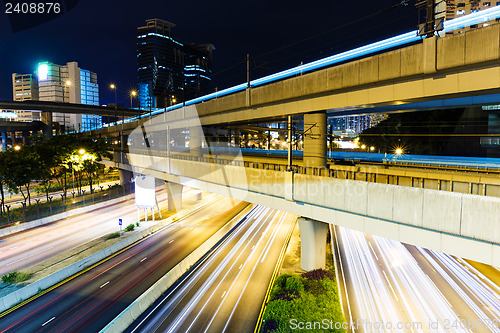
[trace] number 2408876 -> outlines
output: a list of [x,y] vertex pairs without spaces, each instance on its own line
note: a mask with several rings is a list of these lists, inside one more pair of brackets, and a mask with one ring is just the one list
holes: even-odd
[[61,4],[57,2],[7,2],[5,5],[5,13],[8,14],[57,14],[61,12]]

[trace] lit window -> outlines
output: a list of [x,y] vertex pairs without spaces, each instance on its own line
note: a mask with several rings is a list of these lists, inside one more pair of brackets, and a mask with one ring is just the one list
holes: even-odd
[[485,7],[489,7],[491,4],[491,2],[483,2],[483,6]]
[[457,13],[457,15],[461,15],[465,14],[465,10],[458,10]]

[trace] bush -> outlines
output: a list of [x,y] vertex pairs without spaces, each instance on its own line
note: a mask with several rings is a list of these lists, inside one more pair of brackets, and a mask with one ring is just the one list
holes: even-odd
[[285,289],[297,291],[299,292],[304,290],[304,285],[301,280],[300,276],[295,275],[291,275],[286,279],[285,288]]
[[[278,277],[273,286],[269,303],[267,304],[263,319],[263,323],[260,332],[270,332],[281,333],[290,332],[290,320],[293,318],[300,322],[320,322],[324,319],[334,322],[345,322],[340,303],[336,282],[333,273],[326,271],[318,270],[301,275],[297,274],[284,274]],[[344,333],[345,329],[333,329],[332,332]],[[318,329],[314,329],[310,332],[324,332],[324,330]],[[317,278],[323,276],[322,280]]]
[[302,278],[303,277],[310,280],[315,280],[317,281],[322,280],[326,277],[327,277],[331,280],[334,280],[335,278],[333,274],[331,272],[323,270],[324,269],[317,269],[302,274]]
[[140,224],[138,223],[140,222],[136,222],[136,227],[139,227]]
[[285,289],[274,294],[272,299],[271,300],[271,301],[278,300],[291,301],[299,297],[300,296],[300,292],[296,290],[293,290]]
[[120,232],[113,232],[115,233],[111,233],[105,236],[105,240],[107,240],[120,237]]
[[135,229],[135,225],[133,224],[129,224],[125,229],[125,231],[133,231]]
[[266,321],[263,327],[263,332],[265,333],[272,332],[278,329],[278,326],[275,320],[274,319],[270,319]]
[[15,271],[8,273],[7,273],[2,276],[2,282],[8,284],[12,284],[25,281],[29,279],[32,275],[27,273],[22,272]]

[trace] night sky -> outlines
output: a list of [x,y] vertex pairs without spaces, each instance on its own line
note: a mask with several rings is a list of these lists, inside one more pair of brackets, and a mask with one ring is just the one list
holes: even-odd
[[145,19],[158,18],[177,24],[173,32],[174,37],[183,43],[212,43],[215,47],[213,58],[213,87],[221,89],[246,81],[246,67],[244,60],[247,53],[255,56],[252,62],[252,79],[359,46],[415,29],[417,25],[417,12],[413,4],[378,13],[398,3],[397,0],[361,1],[316,0],[302,1],[287,0],[247,1],[154,1],[80,0],[74,8],[53,20],[30,29],[14,32],[3,9],[0,21],[0,100],[12,100],[11,72],[34,73],[38,61],[49,61],[62,65],[69,61],[77,61],[82,68],[97,72],[100,89],[100,104],[114,103],[114,94],[108,87],[113,81],[118,87],[118,102],[128,104],[128,93],[136,85],[136,28],[145,25]]

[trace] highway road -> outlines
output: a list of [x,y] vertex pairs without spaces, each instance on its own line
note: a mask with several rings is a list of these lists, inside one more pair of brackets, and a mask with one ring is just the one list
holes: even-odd
[[111,256],[104,261],[75,276],[60,286],[46,290],[12,310],[0,314],[0,332],[97,332],[168,271],[243,209],[248,204],[221,197],[217,202],[201,209],[181,221],[174,223],[130,247]]
[[350,332],[381,332],[385,331],[408,332],[500,332],[500,289],[479,273],[475,272],[462,261],[445,254],[404,244],[390,240],[335,226],[335,237],[338,242],[332,242],[340,264],[339,275],[343,304],[346,315],[353,323]]
[[[68,218],[15,234],[0,239],[0,275],[16,270],[21,270],[36,264],[110,233],[119,231],[118,219],[122,217],[124,226],[137,222],[137,209],[133,198],[129,199],[124,199],[124,201],[101,208],[92,210],[80,215]],[[157,193],[158,201],[161,209],[167,205],[168,200],[164,199],[167,191],[163,190]],[[183,195],[188,198],[200,192],[199,190],[187,189]],[[213,194],[206,199],[215,198]],[[142,223],[143,227],[149,223]]]
[[256,206],[241,225],[201,264],[190,272],[189,278],[167,292],[126,331],[129,332],[200,332],[253,332],[272,276],[285,243],[289,237],[296,219],[294,215],[260,206]]

